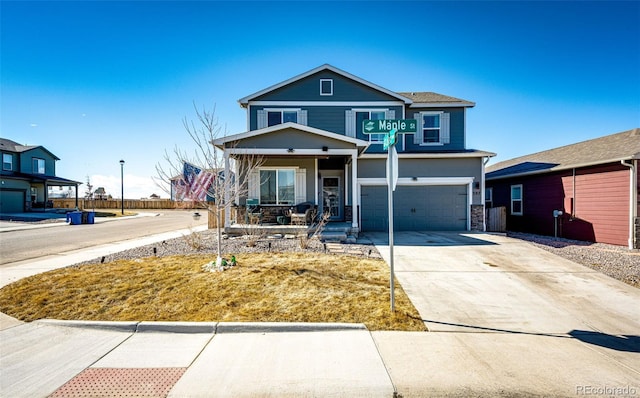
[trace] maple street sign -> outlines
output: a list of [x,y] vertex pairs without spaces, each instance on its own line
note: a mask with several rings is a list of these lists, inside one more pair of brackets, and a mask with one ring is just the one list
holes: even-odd
[[397,133],[413,133],[417,131],[417,121],[414,119],[385,119],[381,120],[363,120],[363,133],[368,134],[387,133],[394,129],[395,129]]

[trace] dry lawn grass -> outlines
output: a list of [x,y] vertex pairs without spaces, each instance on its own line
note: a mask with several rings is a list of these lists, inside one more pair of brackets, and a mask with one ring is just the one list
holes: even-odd
[[202,272],[202,265],[210,261],[212,257],[194,255],[144,259],[64,268],[24,279],[0,289],[0,311],[25,321],[47,318],[119,321],[196,321],[247,322],[332,322],[363,323],[371,330],[426,330],[417,311],[396,281],[396,311],[392,314],[389,307],[389,269],[382,260],[321,254],[297,253],[265,253],[237,255],[238,266],[223,272]]

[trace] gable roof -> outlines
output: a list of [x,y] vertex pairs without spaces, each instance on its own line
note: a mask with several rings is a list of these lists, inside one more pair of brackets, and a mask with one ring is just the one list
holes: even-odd
[[37,145],[29,146],[22,145],[14,141],[4,138],[0,138],[0,150],[17,153],[21,153],[29,151],[35,149],[40,148],[52,156],[56,160],[61,160],[48,150],[42,146]]
[[253,100],[253,99],[302,79],[322,71],[328,70],[376,90],[396,98],[406,104],[410,104],[412,101],[408,98],[397,93],[372,83],[333,66],[328,64],[324,64],[301,74],[276,84],[240,99],[238,101],[241,107],[246,108],[249,101]]
[[456,106],[471,107],[475,106],[475,103],[470,101],[436,93],[434,92],[399,92],[398,94],[410,99],[412,102],[410,107],[439,107]]
[[640,159],[640,128],[630,130],[553,149],[519,157],[501,162],[487,167],[486,172],[486,180],[503,177],[521,175],[542,173],[621,161],[633,159]]
[[367,141],[323,130],[312,127],[291,122],[286,122],[288,123],[279,124],[261,129],[248,131],[246,132],[227,136],[215,139],[212,143],[215,146],[222,149],[223,145],[229,142],[237,141],[286,129],[291,128],[301,131],[353,144],[357,147],[366,148],[371,144]]

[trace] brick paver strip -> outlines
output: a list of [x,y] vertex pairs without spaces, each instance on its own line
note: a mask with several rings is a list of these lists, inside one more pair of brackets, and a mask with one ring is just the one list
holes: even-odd
[[50,397],[75,397],[79,398],[90,397],[144,397],[155,398],[166,397],[171,389],[184,373],[187,368],[88,368],[59,388]]

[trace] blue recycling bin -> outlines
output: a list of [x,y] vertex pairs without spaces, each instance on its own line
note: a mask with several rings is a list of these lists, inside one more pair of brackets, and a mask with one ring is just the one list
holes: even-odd
[[94,224],[95,216],[95,212],[93,211],[89,211],[88,213],[87,211],[86,223],[89,224]]
[[75,211],[67,213],[67,222],[71,225],[78,225],[82,223],[82,212],[80,211]]

